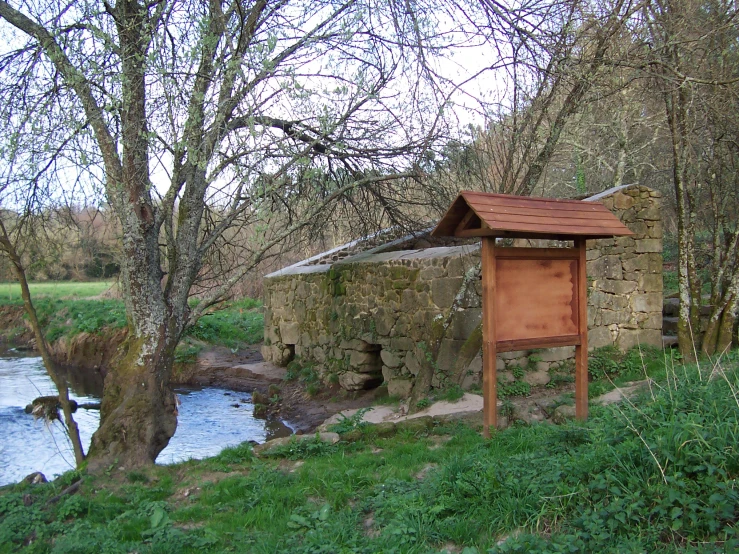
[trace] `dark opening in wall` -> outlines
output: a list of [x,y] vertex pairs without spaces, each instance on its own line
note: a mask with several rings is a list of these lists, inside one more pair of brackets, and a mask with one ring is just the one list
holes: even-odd
[[381,345],[369,343],[361,340],[358,343],[358,349],[350,354],[350,365],[354,371],[358,373],[361,377],[356,377],[362,384],[357,387],[366,390],[376,388],[383,383],[381,352]]
[[283,365],[285,366],[295,359],[295,344],[284,344],[285,349],[283,352],[283,358],[284,362]]

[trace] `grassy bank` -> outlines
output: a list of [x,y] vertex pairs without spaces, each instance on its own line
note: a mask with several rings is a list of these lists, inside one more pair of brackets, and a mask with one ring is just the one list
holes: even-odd
[[[39,316],[48,340],[52,342],[63,336],[72,337],[82,332],[100,334],[125,327],[127,322],[123,300],[102,298],[98,296],[109,289],[112,283],[108,282],[74,283],[70,282],[49,283],[32,283],[30,287]],[[261,302],[249,298],[225,303],[219,310],[202,318],[188,333],[181,350],[181,358],[195,354],[200,347],[197,343],[205,343],[233,348],[262,341],[263,332],[263,316],[260,309]],[[0,306],[22,306],[18,284],[0,284]],[[5,334],[11,338],[24,330],[6,327]]]
[[[739,452],[739,414],[737,356],[727,361],[725,372],[709,365],[701,372],[683,366],[668,370],[664,383],[635,404],[593,409],[590,422],[510,428],[485,441],[474,429],[462,424],[439,425],[417,433],[406,430],[387,438],[378,437],[372,427],[363,427],[361,441],[332,445],[310,441],[288,445],[269,458],[255,458],[248,445],[226,450],[216,458],[141,471],[92,477],[71,473],[48,485],[17,485],[0,491],[0,552],[255,552],[260,553],[421,552],[731,552],[739,548],[736,522],[739,515]],[[80,492],[51,501],[62,489],[81,477]]]

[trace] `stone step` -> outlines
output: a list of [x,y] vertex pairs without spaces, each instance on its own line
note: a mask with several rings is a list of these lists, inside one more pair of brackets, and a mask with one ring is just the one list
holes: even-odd
[[[665,298],[663,305],[663,315],[666,316],[675,316],[675,317],[679,315],[679,305],[680,303],[678,298]],[[700,309],[700,314],[702,317],[706,317],[710,316],[713,306],[708,304],[703,304]]]
[[662,331],[664,335],[677,335],[679,317],[663,317],[663,322]]
[[663,309],[663,315],[668,316],[677,316],[679,312],[679,298],[668,298],[664,300]]
[[664,335],[663,334],[662,339],[663,348],[676,348],[678,345],[678,340],[677,336]]

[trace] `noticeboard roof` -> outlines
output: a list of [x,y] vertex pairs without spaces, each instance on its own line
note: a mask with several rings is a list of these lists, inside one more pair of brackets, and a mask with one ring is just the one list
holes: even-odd
[[479,236],[568,240],[576,238],[596,239],[634,234],[602,204],[595,202],[530,197],[466,191],[462,191],[433,231],[431,236],[475,237]]

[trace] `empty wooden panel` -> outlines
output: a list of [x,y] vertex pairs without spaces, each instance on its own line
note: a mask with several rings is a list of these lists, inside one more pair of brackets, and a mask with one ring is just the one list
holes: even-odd
[[577,296],[578,262],[572,259],[541,258],[535,259],[506,258],[496,258],[496,286],[495,307],[496,337],[497,341],[523,340],[579,335],[579,305]]

